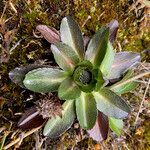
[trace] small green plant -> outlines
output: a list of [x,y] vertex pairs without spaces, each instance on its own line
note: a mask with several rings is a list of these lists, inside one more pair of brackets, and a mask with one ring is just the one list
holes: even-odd
[[71,126],[76,118],[77,118],[81,127],[89,132],[90,136],[97,140],[106,139],[108,131],[108,126],[119,136],[124,125],[122,119],[126,117],[130,112],[130,108],[125,100],[118,95],[128,92],[136,87],[137,83],[132,82],[119,86],[119,84],[127,80],[133,75],[133,70],[130,69],[139,62],[140,58],[139,54],[135,53],[125,52],[115,53],[111,43],[114,39],[117,31],[118,25],[115,21],[97,31],[90,41],[85,43],[80,30],[76,22],[69,16],[62,19],[60,27],[60,34],[55,29],[40,25],[37,28],[42,34],[51,44],[51,49],[55,60],[59,67],[55,67],[40,65],[30,65],[26,67],[17,68],[9,73],[10,78],[16,83],[25,88],[35,92],[41,93],[58,92],[58,96],[60,100],[64,101],[62,105],[62,114],[49,118],[44,128],[43,134],[52,138],[58,137]]

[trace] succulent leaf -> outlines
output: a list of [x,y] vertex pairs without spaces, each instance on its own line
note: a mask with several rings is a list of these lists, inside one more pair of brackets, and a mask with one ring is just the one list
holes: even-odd
[[114,59],[115,53],[112,46],[110,42],[108,42],[106,53],[104,57],[102,63],[101,61],[100,69],[103,75],[103,76],[107,76],[110,72],[111,70],[110,69],[113,63]]
[[112,65],[110,70],[111,70],[107,77],[107,78],[111,80],[111,79],[115,79],[119,78],[128,70],[136,66],[137,66],[137,65],[140,61],[140,54],[131,52],[118,52],[120,53],[116,53],[115,56],[114,61]]
[[25,88],[24,83],[23,85],[23,81],[24,79],[26,74],[30,71],[38,68],[42,68],[45,67],[50,68],[50,66],[43,65],[31,64],[32,65],[18,67],[13,70],[12,69],[9,73],[9,78],[16,84],[17,84],[22,87]]
[[91,67],[89,66],[80,65],[77,67],[76,68],[75,72],[74,70],[73,78],[75,82],[79,87],[82,91],[86,92],[90,92],[94,90],[92,89],[94,89],[96,84],[96,80],[94,75],[95,75],[91,69]]
[[121,86],[118,86],[125,81],[133,76],[134,72],[133,70],[129,70],[126,74],[123,79],[115,84],[114,84],[111,86],[110,87],[111,90],[118,94],[122,94],[130,92],[130,91],[135,89],[138,85],[138,83],[134,81],[128,83]]
[[109,23],[108,23],[107,27],[109,28],[110,32],[109,39],[111,43],[115,41],[117,33],[119,26],[119,24],[117,20],[113,20]]
[[27,73],[23,82],[26,88],[32,91],[42,93],[50,92],[55,91],[57,90],[60,84],[66,77],[66,76],[65,72],[59,69],[49,68],[37,68],[39,69],[35,69]]
[[119,119],[114,119],[116,118],[109,117],[109,126],[112,131],[115,132],[116,135],[119,136],[121,135],[121,132],[123,128],[123,120]]
[[95,91],[99,91],[102,86],[103,88],[105,81],[103,78],[102,71],[101,73],[100,69],[96,69],[94,70],[93,71],[95,75],[95,78],[97,82],[95,87]]
[[117,119],[124,118],[127,116],[130,111],[130,108],[124,100],[119,96],[118,95],[107,88],[103,88],[98,92],[93,92],[93,94],[95,98],[97,105],[97,109],[102,112],[106,115],[110,117],[113,117]]
[[92,129],[87,131],[89,133],[90,137],[92,137],[95,141],[99,142],[103,140],[106,140],[107,138],[109,128],[108,117],[102,113],[103,112],[98,111],[98,114],[96,122],[93,128]]
[[36,28],[48,42],[54,44],[60,41],[60,37],[59,33],[55,28],[49,27],[45,25],[38,25]]
[[93,66],[91,62],[87,60],[82,60],[84,61],[79,62],[76,67],[80,66],[81,67],[85,67],[91,70],[93,69]]
[[80,96],[81,92],[81,91],[74,81],[69,77],[65,79],[61,84],[58,90],[58,95],[60,99],[65,100],[71,100],[76,98]]
[[76,111],[77,117],[82,128],[85,129],[91,129],[94,125],[96,121],[97,115],[96,103],[94,98],[92,94],[88,94],[83,92],[82,91],[80,97],[76,99]]
[[78,57],[74,51],[73,52],[72,48],[65,44],[58,42],[60,43],[54,44],[56,45],[51,45],[51,49],[54,55],[54,57],[57,63],[60,67],[61,68],[66,71],[70,73],[72,73],[75,67],[75,66],[79,61]]
[[63,107],[62,116],[57,116],[50,119],[49,119],[44,128],[43,134],[45,135],[43,136],[47,136],[51,138],[55,138],[59,136],[64,133],[67,129],[71,127],[72,123],[73,123],[76,116],[75,113],[75,104],[74,100],[70,101],[65,101],[63,105]]
[[96,68],[98,68],[103,60],[107,51],[107,47],[109,39],[108,40],[109,36],[109,29],[105,27],[102,27],[99,31],[98,30],[94,36],[93,36],[88,45],[87,50],[85,55],[85,59],[89,60],[94,66]]
[[24,130],[35,128],[41,125],[45,122],[45,118],[44,120],[43,118],[39,113],[39,112],[36,108],[35,106],[32,107],[26,110],[24,114],[23,114],[18,123],[18,127],[19,127]]
[[84,59],[84,44],[82,34],[78,25],[72,18],[68,16],[69,17],[64,17],[62,20],[60,27],[60,31],[61,37],[62,42],[70,46],[82,61],[83,57]]
[[85,49],[86,49],[88,44],[90,40],[90,37],[86,36],[83,37],[84,45]]

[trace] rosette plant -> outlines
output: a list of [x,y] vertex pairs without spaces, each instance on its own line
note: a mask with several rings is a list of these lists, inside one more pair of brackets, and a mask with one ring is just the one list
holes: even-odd
[[[64,18],[63,17],[60,27],[60,33],[53,28],[49,28],[45,26],[38,26],[37,28],[42,34],[51,43],[51,49],[55,60],[59,67],[41,66],[31,65],[23,69],[22,68],[18,68],[10,72],[10,78],[21,86],[32,91],[40,93],[58,92],[58,96],[60,100],[64,101],[62,105],[63,108],[61,116],[56,116],[49,119],[44,128],[43,134],[52,138],[58,137],[71,126],[76,118],[77,118],[81,127],[89,132],[90,135],[96,140],[105,139],[108,131],[108,126],[119,135],[123,124],[122,120],[130,113],[130,108],[125,100],[118,95],[129,91],[136,87],[137,83],[133,82],[119,86],[119,83],[121,83],[133,75],[133,70],[127,70],[136,65],[140,58],[139,54],[127,52],[115,53],[112,44],[113,38],[115,36],[118,26],[116,20],[98,30],[88,43],[84,44],[84,39],[77,23],[69,16]],[[120,77],[122,80],[113,84],[114,80],[120,80]]]

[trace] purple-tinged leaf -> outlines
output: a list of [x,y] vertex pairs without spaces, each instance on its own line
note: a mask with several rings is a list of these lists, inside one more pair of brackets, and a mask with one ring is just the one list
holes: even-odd
[[90,40],[91,39],[87,36],[85,36],[83,37],[84,45],[85,49],[86,49],[88,44]]
[[110,31],[109,30],[110,36],[109,34],[109,39],[111,43],[115,41],[117,33],[118,27],[119,29],[119,24],[117,20],[112,20],[111,22],[107,24],[107,28],[108,27]]
[[14,83],[19,85],[20,86],[24,88],[26,88],[23,83],[23,81],[25,77],[25,76],[29,71],[39,68],[48,67],[50,66],[43,65],[39,65],[33,64],[31,65],[18,67],[13,70],[9,72],[9,77]]
[[38,25],[36,28],[42,35],[49,43],[54,44],[60,41],[60,37],[59,33],[55,28],[49,27],[45,25]]
[[139,53],[127,52],[120,52],[115,54],[115,58],[113,64],[112,63],[110,74],[108,74],[107,78],[110,80],[114,79],[118,79],[118,78],[122,77],[123,74],[130,69],[136,67],[140,61],[141,57],[140,59],[140,55]]
[[91,130],[87,130],[88,134],[89,132],[90,137],[92,137],[95,141],[99,142],[103,140],[106,140],[107,138],[109,128],[108,117],[102,113],[103,112],[98,111],[98,116],[96,122],[94,126]]
[[24,130],[35,128],[41,125],[45,122],[46,119],[42,119],[44,118],[40,115],[39,114],[38,109],[37,111],[36,107],[31,107],[31,108],[25,111],[25,112],[20,119],[18,123],[18,127]]

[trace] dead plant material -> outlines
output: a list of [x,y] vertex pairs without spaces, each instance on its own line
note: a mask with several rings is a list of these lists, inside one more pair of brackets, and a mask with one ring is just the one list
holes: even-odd
[[15,34],[15,30],[16,32],[15,28],[14,30],[9,31],[5,33],[4,38],[4,40],[2,46],[1,60],[1,64],[3,62],[8,62],[10,57],[9,48],[10,50],[10,43],[11,43],[13,38]]
[[14,37],[16,32],[18,31],[15,29],[8,31],[7,30],[6,25],[5,27],[6,20],[2,19],[0,19],[0,31],[2,35],[0,36],[4,39],[2,39],[2,45],[1,43],[2,47],[1,45],[2,48],[0,62],[3,63],[3,62],[6,63],[9,61],[10,57],[10,51],[9,53],[10,49],[10,45]]
[[44,117],[42,118],[50,118],[54,117],[58,115],[61,116],[62,112],[62,108],[63,109],[59,99],[57,99],[59,98],[51,94],[47,95],[49,96],[44,97],[44,99],[42,99],[36,103],[37,105],[37,110],[40,112],[38,113]]
[[117,88],[131,82],[136,80],[145,76],[149,76],[150,75],[150,71],[148,71],[143,73],[142,73],[135,76],[129,79],[124,81],[125,82],[120,82],[122,83],[118,84],[112,88]]
[[5,150],[8,149],[13,146],[19,143],[20,144],[21,144],[20,141],[22,142],[24,138],[28,137],[30,135],[39,130],[42,126],[40,126],[38,127],[33,129],[25,133],[24,134],[23,136],[19,137],[15,140],[14,140],[7,145],[6,146],[5,145],[3,149]]
[[[133,3],[131,7],[131,10],[134,10],[136,17],[137,19],[138,17],[138,22],[140,23],[139,27],[140,25],[140,29],[148,29],[146,28],[150,27],[150,1],[148,0],[137,0],[134,2]],[[143,9],[143,13],[142,11]]]
[[145,99],[146,97],[147,92],[148,92],[150,82],[150,78],[149,80],[145,91],[140,105],[139,110],[136,117],[134,125],[135,123],[135,126],[138,120],[139,116],[139,115],[142,111],[142,107]]

